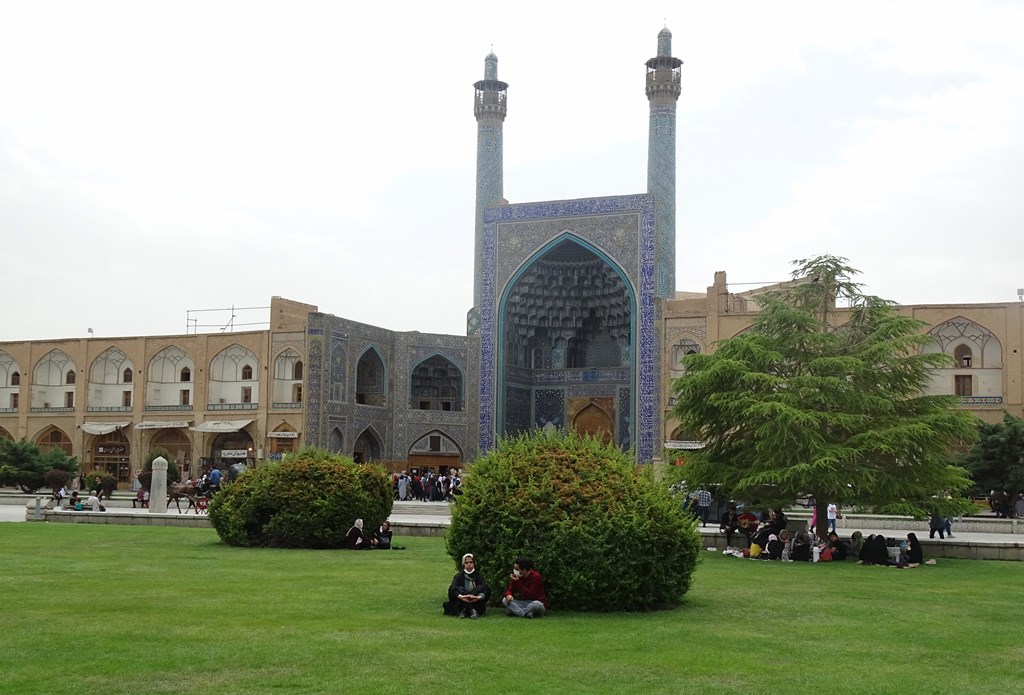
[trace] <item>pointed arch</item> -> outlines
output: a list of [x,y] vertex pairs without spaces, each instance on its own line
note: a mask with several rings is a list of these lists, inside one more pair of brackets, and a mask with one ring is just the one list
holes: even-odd
[[346,401],[347,354],[347,350],[343,344],[338,343],[332,346],[330,364],[330,381],[329,400],[339,402]]
[[290,347],[277,354],[274,360],[273,402],[282,404],[289,403],[294,404],[302,402],[302,356]]
[[[997,336],[984,325],[963,316],[957,316],[933,327],[928,333],[934,342],[922,348],[922,352],[942,352],[955,358],[969,356],[968,367],[981,368],[999,368],[1003,367],[1002,346]],[[963,368],[963,364],[961,359],[957,366]]]
[[[530,391],[540,369],[544,386],[568,386],[584,379],[595,380],[597,370],[605,370],[602,396],[615,397],[618,388],[633,383],[638,367],[638,292],[621,266],[600,248],[567,229],[551,240],[524,261],[512,275],[499,297],[495,341],[497,355],[496,386],[496,431],[500,436],[530,429],[533,423]],[[622,434],[623,442],[629,439],[629,431]]]
[[922,353],[942,353],[952,358],[949,366],[932,371],[928,393],[953,395],[959,397],[961,403],[968,405],[998,405],[1003,403],[1003,363],[1002,346],[997,336],[985,326],[965,316],[956,316],[932,328],[927,335],[932,339],[921,348]]
[[680,374],[686,371],[682,362],[687,356],[695,354],[700,354],[704,352],[704,347],[700,342],[690,335],[686,335],[671,347],[670,356],[670,370],[675,373]]
[[38,433],[34,441],[41,451],[47,452],[54,448],[59,449],[69,456],[72,456],[72,443],[70,437],[60,428],[54,425],[50,425]]
[[[179,347],[172,345],[164,348],[158,352],[150,359],[147,369],[147,382],[168,383],[174,383],[182,381],[191,381],[191,374],[195,371],[194,360]],[[182,376],[183,370],[187,370],[188,378],[183,380]]]
[[596,403],[591,402],[579,410],[572,419],[572,427],[581,434],[597,436],[607,443],[611,441],[614,433],[614,421],[611,415]]
[[357,363],[356,374],[356,403],[382,407],[386,405],[386,390],[387,378],[385,364],[380,354],[375,346],[371,345],[364,350]]
[[209,377],[210,381],[229,382],[238,382],[252,379],[254,374],[259,368],[259,359],[253,351],[237,343],[235,343],[219,351],[210,362],[210,373]]
[[157,352],[149,361],[147,368],[146,391],[146,409],[192,411],[193,377],[195,366],[193,358],[176,345],[170,345]]
[[[66,384],[66,374],[74,374],[75,365],[72,359],[65,353],[59,349],[53,349],[37,361],[34,371],[33,383],[38,386],[62,386]],[[74,383],[73,379],[70,383]]]
[[[115,346],[111,346],[98,355],[90,367],[89,376],[90,385],[113,385],[124,383],[123,378],[124,374],[132,370],[133,364],[130,358],[119,348]],[[127,381],[131,382],[131,376]]]
[[328,439],[328,450],[332,453],[342,453],[344,445],[344,436],[340,427],[336,426],[331,429]]
[[453,437],[439,429],[432,429],[414,439],[407,452],[407,456],[427,455],[458,456],[461,461],[463,457],[463,448]]
[[462,411],[464,407],[464,397],[465,379],[463,371],[450,357],[439,351],[431,354],[419,361],[410,369],[409,380],[409,409],[453,411]]
[[19,386],[21,378],[20,367],[14,357],[5,351],[0,350],[0,388],[8,386]]
[[356,462],[363,463],[380,460],[383,449],[383,440],[374,427],[371,425],[363,429],[356,439],[353,448],[353,457]]

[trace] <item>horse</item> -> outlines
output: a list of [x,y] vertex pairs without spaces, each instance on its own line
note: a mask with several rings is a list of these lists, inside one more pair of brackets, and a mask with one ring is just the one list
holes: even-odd
[[196,500],[196,487],[194,483],[189,482],[185,483],[179,483],[173,484],[168,487],[168,497],[167,502],[169,507],[170,502],[174,501],[177,509],[181,514],[180,501],[183,498],[188,499],[189,503],[185,511],[187,512],[189,508],[197,507]]

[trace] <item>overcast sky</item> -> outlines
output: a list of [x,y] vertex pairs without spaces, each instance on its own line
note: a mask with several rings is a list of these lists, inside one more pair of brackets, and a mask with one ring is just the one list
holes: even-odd
[[[677,289],[702,290],[724,269],[734,290],[789,277],[791,260],[826,252],[849,257],[870,292],[903,303],[1013,302],[1024,283],[1024,2],[499,2],[449,3],[0,1],[0,251],[4,296],[0,311],[0,340],[118,336],[185,333],[188,309],[267,306],[273,294],[317,305],[325,312],[394,329],[463,334],[472,298],[476,131],[472,83],[483,76],[483,58],[493,47],[510,96],[505,131],[505,197],[512,202],[640,193],[646,190],[647,116],[643,62],[656,54],[656,34],[668,21],[675,56],[684,60],[677,126]],[[226,324],[231,312],[196,313],[202,323]],[[236,324],[267,320],[267,311],[237,312]]]

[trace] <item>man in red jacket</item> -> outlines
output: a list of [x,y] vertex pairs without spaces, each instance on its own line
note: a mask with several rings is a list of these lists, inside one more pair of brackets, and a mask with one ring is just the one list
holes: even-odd
[[528,558],[521,556],[515,560],[509,583],[501,604],[506,607],[509,616],[523,617],[528,619],[543,617],[547,607],[547,600],[542,577],[538,572],[534,570],[532,561]]

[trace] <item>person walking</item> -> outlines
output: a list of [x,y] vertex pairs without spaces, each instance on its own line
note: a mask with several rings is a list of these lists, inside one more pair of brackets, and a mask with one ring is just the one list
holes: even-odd
[[703,488],[696,491],[696,497],[698,505],[700,517],[702,522],[702,526],[706,527],[712,497],[711,492]]

